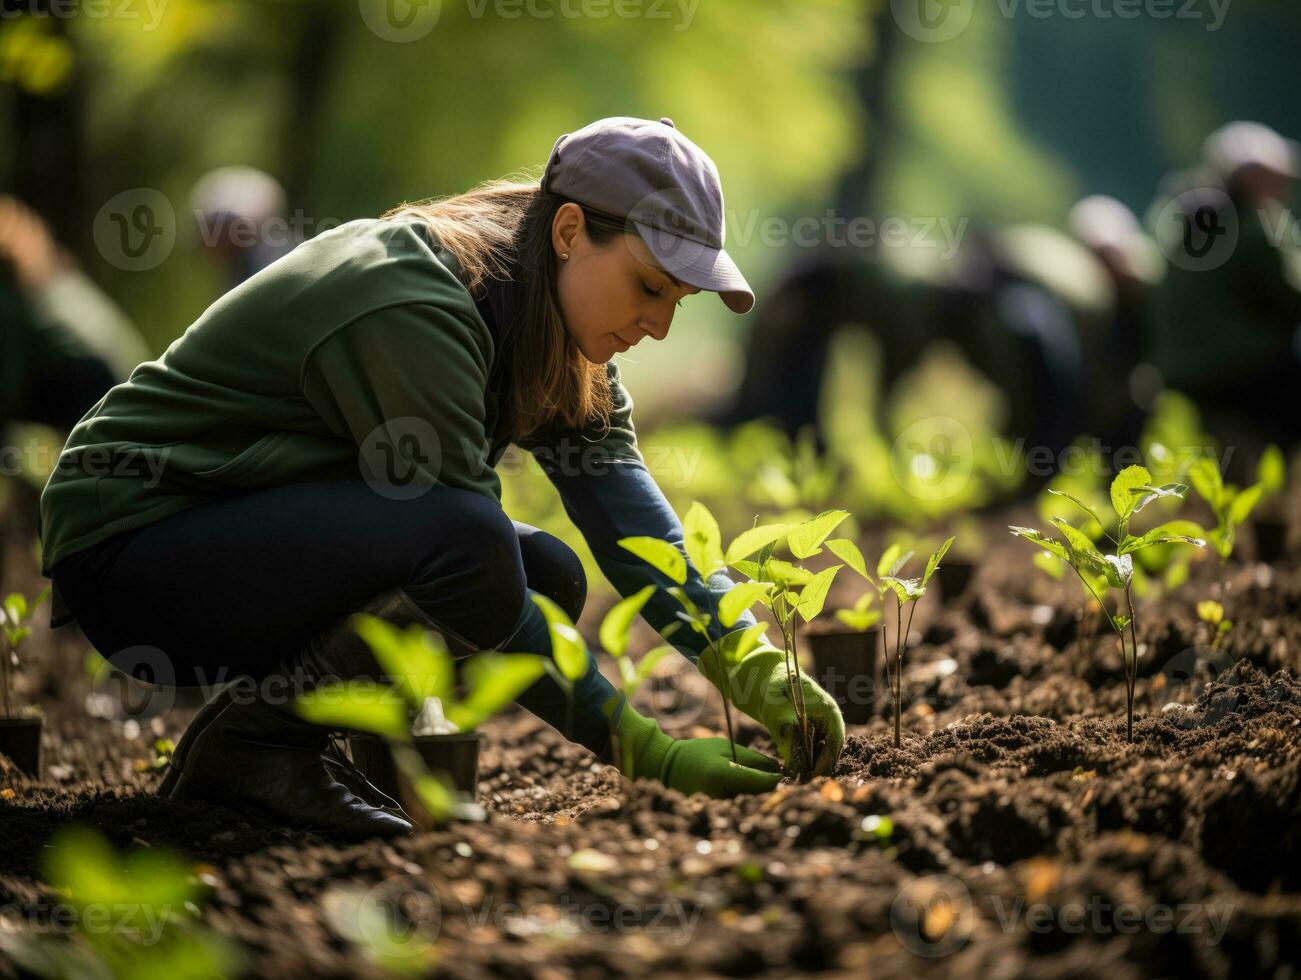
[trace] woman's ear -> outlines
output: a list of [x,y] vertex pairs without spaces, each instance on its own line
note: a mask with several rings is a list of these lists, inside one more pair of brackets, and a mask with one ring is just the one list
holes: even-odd
[[586,239],[585,226],[585,217],[581,207],[573,202],[567,202],[558,209],[553,219],[552,236],[552,243],[557,256],[572,256]]

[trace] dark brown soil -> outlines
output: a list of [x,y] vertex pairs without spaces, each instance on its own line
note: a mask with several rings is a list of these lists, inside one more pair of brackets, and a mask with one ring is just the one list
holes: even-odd
[[[342,922],[362,894],[393,909],[405,894],[423,955],[405,961],[451,976],[772,975],[825,971],[862,976],[1109,977],[1289,977],[1301,961],[1301,573],[1295,554],[1273,568],[1249,562],[1231,566],[1231,615],[1238,623],[1219,651],[1205,650],[1190,607],[1215,577],[1208,563],[1198,563],[1188,586],[1142,607],[1134,742],[1125,742],[1123,671],[1114,634],[1080,635],[1078,588],[1049,582],[1031,568],[1029,548],[997,539],[967,596],[956,605],[923,600],[904,670],[904,745],[896,750],[885,718],[853,729],[835,777],[730,802],[687,797],[646,782],[631,786],[528,716],[514,713],[490,725],[480,796],[490,817],[392,843],[332,844],[308,834],[255,828],[227,809],[156,799],[157,774],[135,769],[158,732],[178,737],[191,712],[178,709],[138,729],[85,713],[84,641],[72,631],[34,636],[42,660],[32,680],[47,712],[45,781],[29,781],[0,761],[0,783],[14,794],[0,801],[0,905],[26,907],[56,898],[39,877],[42,844],[70,820],[93,824],[119,844],[175,847],[196,862],[211,891],[202,919],[244,946],[249,976],[385,976]],[[718,733],[722,716],[703,681],[686,666],[648,692],[648,704],[672,734]],[[1201,656],[1219,676],[1211,683],[1184,682]],[[770,747],[758,725],[745,721],[739,739],[762,749]]]

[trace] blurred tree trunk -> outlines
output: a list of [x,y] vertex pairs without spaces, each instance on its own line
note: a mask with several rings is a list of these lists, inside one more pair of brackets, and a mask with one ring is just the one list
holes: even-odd
[[837,213],[847,218],[863,215],[874,217],[876,184],[884,148],[888,145],[894,126],[887,89],[890,70],[896,53],[899,33],[892,16],[888,0],[865,4],[864,16],[868,22],[869,34],[875,46],[873,51],[866,53],[861,64],[854,70],[852,78],[855,93],[868,127],[862,153],[846,170],[839,181],[836,199]]
[[285,140],[283,177],[290,210],[302,208],[310,218],[321,220],[314,194],[318,152],[328,103],[328,91],[336,65],[343,18],[348,11],[347,5],[331,0],[315,0],[305,6],[303,24],[287,70],[293,80],[283,129]]

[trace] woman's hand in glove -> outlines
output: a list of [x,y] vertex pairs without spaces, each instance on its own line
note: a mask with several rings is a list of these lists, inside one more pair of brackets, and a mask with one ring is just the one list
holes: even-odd
[[620,747],[620,769],[629,779],[652,778],[685,794],[702,793],[717,798],[772,791],[783,776],[776,760],[742,746],[736,746],[736,763],[732,763],[732,751],[726,738],[673,739],[663,732],[655,720],[639,714],[624,702],[617,725]]

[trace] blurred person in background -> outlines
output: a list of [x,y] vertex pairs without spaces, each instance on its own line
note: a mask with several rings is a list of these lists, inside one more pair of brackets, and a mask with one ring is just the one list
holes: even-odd
[[1169,262],[1168,274],[1159,289],[1149,340],[1149,358],[1166,386],[1191,397],[1203,411],[1210,431],[1227,444],[1294,443],[1301,431],[1301,414],[1296,411],[1297,392],[1301,389],[1301,239],[1289,205],[1301,165],[1297,144],[1260,123],[1237,121],[1216,130],[1204,141],[1202,166],[1167,178],[1150,213],[1161,248]]
[[1121,434],[1132,428],[1129,413],[1117,410],[1108,374],[1094,363],[1119,361],[1122,379],[1133,369],[1145,285],[1153,274],[1151,260],[1115,209],[1088,202],[1075,216],[1076,238],[1048,226],[1033,224],[971,229],[952,256],[924,247],[824,248],[791,268],[761,311],[746,345],[746,368],[736,397],[712,419],[723,426],[765,417],[792,435],[807,425],[815,427],[820,447],[826,445],[819,422],[819,406],[832,335],[846,324],[866,325],[879,339],[882,390],[876,423],[884,431],[884,410],[893,383],[919,363],[928,345],[943,341],[957,346],[970,364],[999,389],[1005,401],[1005,435],[1026,447],[1046,447],[1056,454],[1082,432]]
[[68,431],[113,385],[125,380],[137,365],[149,358],[149,352],[140,335],[110,299],[92,283],[54,238],[43,220],[15,198],[0,195],[0,430],[10,423],[33,422]]
[[200,245],[218,266],[227,289],[238,285],[289,251],[294,243],[287,219],[287,196],[280,182],[260,169],[247,166],[224,166],[208,172],[195,183],[190,196],[191,209],[195,217]]
[[[625,598],[656,585],[641,613],[743,711],[764,725],[788,767],[828,774],[844,748],[844,721],[834,700],[806,675],[800,696],[813,737],[806,753],[780,649],[765,640],[736,661],[701,656],[712,642],[733,643],[756,621],[746,610],[728,632],[715,624],[708,640],[681,626],[669,577],[618,544],[626,536],[651,536],[684,550],[684,528],[645,465],[615,357],[647,339],[665,340],[679,302],[702,291],[717,292],[733,313],[749,312],[755,296],[723,246],[725,212],[718,168],[671,121],[614,117],[558,138],[540,182],[492,181],[461,195],[397,208],[378,219],[359,219],[312,238],[220,298],[157,360],[143,365],[75,428],[42,497],[43,572],[53,579],[53,626],[75,621],[104,657],[129,676],[171,686],[203,686],[229,680],[198,713],[178,744],[160,792],[175,798],[213,800],[273,822],[352,837],[404,835],[412,825],[367,793],[328,746],[331,729],[298,716],[293,694],[336,679],[380,678],[379,665],[350,623],[357,610],[439,632],[460,656],[484,649],[551,655],[549,626],[534,598],[545,595],[577,621],[587,599],[584,565],[563,541],[504,513],[496,465],[512,443],[534,454],[610,582]],[[517,702],[601,758],[614,761],[615,728],[622,772],[687,792],[724,796],[771,790],[782,777],[777,761],[721,738],[673,739],[619,696],[589,653],[586,673],[568,694],[548,675],[527,689]],[[700,608],[714,609],[734,584],[726,570],[698,570],[688,562],[684,590]]]

